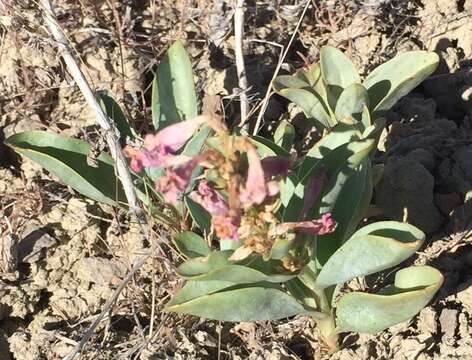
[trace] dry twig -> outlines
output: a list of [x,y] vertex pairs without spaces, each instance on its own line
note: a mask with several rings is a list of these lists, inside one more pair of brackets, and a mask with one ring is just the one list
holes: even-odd
[[137,259],[132,269],[123,280],[118,288],[114,292],[112,296],[108,299],[100,314],[94,321],[84,335],[80,341],[74,348],[63,360],[72,360],[82,349],[94,333],[95,329],[99,324],[107,313],[109,312],[121,293],[124,289],[128,283],[133,277],[137,271],[141,268],[148,259],[149,255],[145,255]]
[[122,153],[115,126],[101,108],[92,90],[73,55],[68,41],[62,30],[56,20],[49,0],[41,0],[45,22],[49,30],[59,46],[61,54],[71,75],[79,87],[88,104],[96,114],[98,124],[102,128],[108,147],[116,165],[116,169],[121,182],[123,186],[128,203],[132,212],[140,219],[142,211],[140,206],[137,200],[132,181],[126,162]]
[[297,24],[291,37],[286,47],[284,52],[279,61],[273,75],[264,98],[262,101],[261,109],[258,115],[258,117],[253,131],[253,135],[257,135],[258,132],[270,97],[272,93],[273,84],[280,70],[284,60],[287,55],[292,43],[294,40],[300,26],[308,8],[311,2],[308,0],[305,6]]
[[245,67],[243,51],[244,22],[244,0],[237,0],[237,2],[234,16],[235,38],[235,51],[236,65],[238,80],[238,85],[240,89],[240,95],[239,93],[240,101],[241,117],[239,126],[242,127],[245,123],[249,108],[249,104],[246,92],[248,87]]

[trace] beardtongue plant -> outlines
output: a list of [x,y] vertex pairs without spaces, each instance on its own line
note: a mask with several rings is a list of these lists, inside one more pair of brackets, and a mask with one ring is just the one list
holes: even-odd
[[[397,271],[393,283],[373,293],[346,290],[345,284],[352,279],[394,268],[415,253],[425,240],[423,232],[412,225],[393,221],[365,223],[374,184],[381,175],[381,168],[372,164],[373,153],[384,125],[382,114],[435,70],[439,61],[435,54],[421,51],[403,53],[377,68],[362,81],[350,60],[341,52],[331,47],[321,49],[320,62],[306,67],[291,76],[279,76],[274,83],[275,91],[298,105],[323,137],[303,156],[298,156],[291,150],[295,132],[289,122],[282,122],[275,132],[274,139],[232,133],[216,115],[197,115],[197,103],[190,61],[181,43],[176,41],[161,61],[153,86],[152,117],[156,133],[147,135],[142,142],[111,97],[105,94],[99,95],[109,116],[114,119],[122,137],[134,142],[123,149],[135,174],[137,192],[153,213],[172,234],[173,242],[185,260],[178,266],[178,273],[187,281],[166,306],[165,310],[225,321],[273,320],[298,315],[308,316],[315,320],[325,343],[332,351],[338,347],[338,333],[348,331],[375,333],[414,316],[430,301],[443,282],[442,274],[430,266],[410,266]],[[114,176],[110,157],[104,153],[97,157],[94,167],[87,164],[89,145],[82,141],[44,132],[28,132],[11,136],[6,142],[17,151],[39,163],[77,191],[95,200],[122,207],[120,185]]]

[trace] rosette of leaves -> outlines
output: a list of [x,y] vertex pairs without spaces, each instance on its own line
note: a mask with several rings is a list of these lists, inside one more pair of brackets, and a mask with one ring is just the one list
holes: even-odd
[[[326,47],[322,50],[321,62],[290,76],[278,77],[276,83],[278,93],[288,98],[301,107],[318,128],[325,130],[322,138],[295,166],[283,183],[281,190],[281,205],[278,211],[281,221],[298,221],[303,218],[314,219],[329,211],[339,225],[333,233],[320,236],[306,236],[303,242],[304,262],[300,272],[282,273],[276,261],[293,249],[289,243],[274,243],[270,258],[265,258],[255,255],[239,262],[229,260],[233,250],[210,250],[205,239],[193,233],[185,233],[176,238],[182,251],[188,258],[179,268],[179,273],[188,281],[167,305],[166,310],[226,321],[272,320],[300,314],[311,316],[317,323],[323,339],[332,350],[337,348],[337,335],[344,331],[375,333],[414,316],[430,301],[443,282],[442,274],[430,266],[412,266],[397,271],[392,284],[385,286],[375,293],[351,292],[341,295],[339,290],[350,280],[396,267],[415,253],[425,240],[425,233],[410,224],[392,221],[383,221],[359,227],[369,208],[374,183],[380,175],[379,168],[372,166],[371,158],[384,125],[382,113],[434,71],[438,63],[437,55],[425,52],[414,52],[402,54],[377,68],[362,82],[350,60],[334,48]],[[288,156],[293,138],[293,128],[285,122],[276,132],[274,141],[259,137],[253,138],[262,155]],[[324,179],[322,189],[311,208],[304,208],[305,199],[311,196],[312,182]]]
[[[412,317],[428,303],[442,284],[442,274],[429,266],[409,267],[397,271],[394,282],[375,293],[349,292],[340,296],[338,290],[351,279],[376,273],[396,266],[415,253],[426,237],[420,230],[408,224],[388,221],[371,224],[358,228],[371,202],[373,184],[378,175],[378,169],[372,166],[371,157],[383,127],[381,114],[433,72],[437,65],[437,55],[424,52],[404,53],[377,68],[363,82],[348,58],[334,48],[327,47],[322,50],[320,63],[299,71],[295,75],[278,77],[275,84],[277,92],[299,105],[316,127],[325,131],[322,139],[300,160],[296,162],[289,176],[284,179],[280,192],[281,204],[277,210],[277,217],[283,222],[315,219],[329,211],[338,224],[334,233],[320,236],[304,236],[295,248],[291,240],[275,242],[268,256],[253,254],[241,260],[230,260],[235,249],[227,242],[221,242],[219,249],[210,248],[211,238],[203,236],[209,233],[209,214],[189,198],[184,198],[186,207],[193,221],[192,231],[180,232],[172,239],[186,260],[177,269],[186,282],[167,305],[166,310],[226,321],[272,320],[297,315],[309,315],[317,322],[323,338],[332,349],[336,348],[337,334],[343,331],[376,332]],[[92,147],[87,142],[47,132],[35,131],[15,134],[5,142],[19,153],[37,162],[79,193],[98,201],[123,207],[120,184],[116,177],[110,156],[99,149],[92,162],[88,161]],[[182,44],[176,41],[162,59],[153,83],[152,120],[155,130],[159,130],[177,121],[185,121],[197,116],[197,102],[190,60]],[[288,158],[294,136],[293,127],[284,122],[276,131],[274,141],[258,136],[251,138],[262,156],[274,155]],[[126,119],[124,113],[109,94],[97,94],[107,113],[115,122],[123,140],[139,141],[140,137]],[[144,186],[162,175],[161,169],[154,169],[142,174],[135,174],[138,193],[147,204],[152,205],[152,187]],[[181,151],[188,155],[199,154],[212,130],[203,126]],[[289,253],[298,253],[303,265],[296,271],[288,271],[280,266],[281,259]],[[311,191],[316,180],[324,185],[316,196]],[[308,196],[315,199],[308,208],[304,205]]]

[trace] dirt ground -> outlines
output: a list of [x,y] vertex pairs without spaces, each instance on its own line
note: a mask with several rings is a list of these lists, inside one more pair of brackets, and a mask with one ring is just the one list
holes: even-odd
[[[400,51],[416,49],[434,50],[442,57],[438,71],[391,110],[375,161],[385,164],[385,174],[375,190],[374,203],[383,218],[402,220],[406,206],[409,220],[429,234],[425,247],[410,263],[432,264],[444,273],[445,283],[434,300],[414,318],[375,335],[343,334],[341,350],[333,355],[326,354],[318,342],[316,329],[308,318],[300,317],[277,322],[245,323],[221,323],[161,312],[164,304],[181,285],[170,263],[157,254],[140,269],[100,324],[79,358],[83,359],[406,359],[472,359],[472,0],[405,0],[323,1],[313,0],[281,69],[288,74],[308,61],[318,60],[320,46],[330,44],[345,50],[364,74]],[[60,359],[67,355],[99,314],[108,298],[128,272],[135,256],[149,247],[125,214],[83,198],[30,160],[18,157],[2,144],[0,148],[0,231],[2,235],[2,266],[0,280],[0,360]],[[233,2],[221,0],[83,0],[77,1],[59,0],[52,2],[58,18],[81,58],[83,70],[94,88],[112,90],[139,131],[148,132],[151,74],[166,48],[177,38],[184,40],[193,60],[201,108],[220,106],[229,124],[238,120],[237,85],[232,27]],[[93,116],[60,59],[32,1],[0,0],[0,140],[22,130],[43,129],[92,140],[97,131]],[[247,0],[244,53],[250,85],[249,96],[254,107],[262,99],[279,59],[282,44],[286,46],[306,3],[300,0]],[[300,113],[281,98],[273,96],[265,115],[263,133],[269,134],[277,122],[290,114],[301,143],[310,127]],[[18,266],[9,267],[8,243],[17,240]],[[369,288],[369,280],[352,282],[351,287]],[[162,243],[171,258],[174,254]]]

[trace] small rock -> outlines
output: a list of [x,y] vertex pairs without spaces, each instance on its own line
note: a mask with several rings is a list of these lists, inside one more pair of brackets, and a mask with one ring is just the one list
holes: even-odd
[[423,333],[427,332],[431,334],[435,334],[437,331],[437,329],[436,312],[434,311],[429,307],[422,309],[418,316],[418,330]]
[[30,230],[24,232],[28,235],[25,235],[18,245],[19,259],[21,262],[32,263],[36,262],[45,256],[45,251],[56,244],[56,239],[51,236],[41,228],[37,228]]
[[441,326],[441,330],[443,334],[443,340],[449,340],[453,339],[456,329],[458,325],[458,311],[454,309],[443,309],[439,317],[439,321]]
[[118,284],[125,275],[126,271],[126,266],[119,261],[96,257],[89,257],[81,260],[78,265],[77,272],[77,277],[84,282],[94,283],[103,286],[114,285]]

